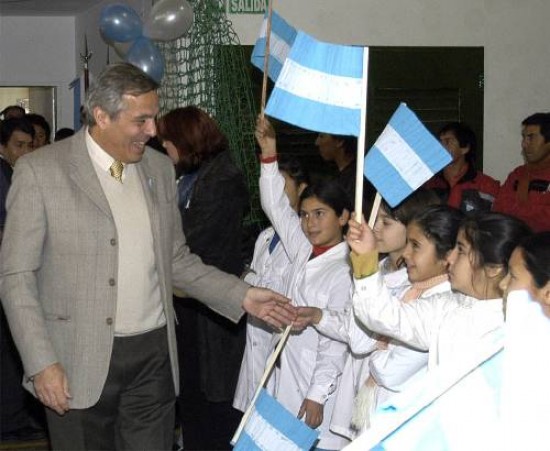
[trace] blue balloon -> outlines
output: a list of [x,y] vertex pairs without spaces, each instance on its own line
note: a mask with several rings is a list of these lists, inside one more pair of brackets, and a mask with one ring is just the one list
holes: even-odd
[[121,4],[112,4],[103,7],[101,11],[99,24],[100,32],[107,41],[120,42],[129,42],[134,40],[142,35],[143,23],[137,12],[128,6]]
[[143,37],[137,38],[128,51],[126,55],[126,61],[131,64],[139,68],[157,82],[160,83],[164,74],[164,59],[160,51],[154,43],[150,39]]

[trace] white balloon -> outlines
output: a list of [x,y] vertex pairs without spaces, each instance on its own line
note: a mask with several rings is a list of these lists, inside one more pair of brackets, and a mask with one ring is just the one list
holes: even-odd
[[193,24],[193,9],[187,0],[158,0],[152,7],[150,14],[143,27],[143,34],[150,39],[160,41],[170,41],[181,37],[187,33]]

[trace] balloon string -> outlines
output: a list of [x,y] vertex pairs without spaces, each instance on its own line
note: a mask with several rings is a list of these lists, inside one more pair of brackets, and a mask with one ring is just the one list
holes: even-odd
[[262,120],[265,115],[265,111],[267,91],[267,83],[269,62],[270,50],[270,46],[271,26],[272,18],[273,4],[274,0],[269,0],[269,10],[267,19],[266,30],[266,44],[264,60],[264,66],[262,87],[261,106],[261,114]]

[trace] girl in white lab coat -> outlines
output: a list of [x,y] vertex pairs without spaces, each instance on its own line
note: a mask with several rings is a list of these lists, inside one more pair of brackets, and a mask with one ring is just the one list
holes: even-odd
[[[261,161],[260,191],[263,208],[286,249],[291,263],[291,270],[286,295],[298,306],[312,305],[341,312],[351,304],[351,271],[347,261],[349,251],[343,237],[350,210],[346,193],[335,181],[308,186],[300,196],[299,219],[295,215],[284,193],[284,180],[278,169],[274,131],[267,120],[260,118],[257,123],[256,136],[262,150]],[[275,368],[276,383],[275,396],[289,411],[301,418],[312,428],[319,428],[320,434],[317,449],[341,449],[349,441],[329,431],[329,423],[334,403],[334,394],[337,388],[347,353],[346,345],[319,334],[315,329],[310,328],[300,332],[291,334],[280,356],[279,366]]]
[[[427,299],[422,299],[413,304],[401,303],[387,289],[375,265],[363,268],[364,278],[355,279],[354,308],[357,318],[371,330],[393,337],[419,349],[429,350],[428,369],[440,364],[461,366],[461,360],[468,357],[484,337],[500,330],[504,321],[502,294],[499,283],[506,274],[511,253],[522,237],[530,234],[528,227],[517,219],[499,213],[484,213],[465,218],[461,225],[454,248],[449,256],[449,275],[453,293],[436,294]],[[367,226],[361,225],[357,227],[350,227],[348,242],[352,247],[357,246],[371,258],[376,255],[374,234]]]
[[[233,403],[235,408],[244,412],[251,402],[264,371],[267,359],[273,350],[272,345],[273,330],[266,324],[253,317],[249,317],[247,321],[246,344]],[[244,280],[254,286],[269,288],[280,293],[286,292],[288,270],[291,266],[291,262],[284,246],[281,242],[273,227],[268,227],[260,233],[255,244],[253,257],[249,271],[244,275]],[[308,184],[308,176],[298,161],[294,159],[287,158],[279,160],[279,171],[284,179],[284,190],[289,202],[290,207],[297,213],[300,195]],[[272,393],[275,382],[275,376],[268,379],[267,390]]]
[[[389,207],[383,203],[374,230],[377,250],[389,253],[389,257],[378,265],[385,285],[392,296],[404,302],[413,303],[437,293],[450,292],[450,285],[447,279],[446,260],[454,245],[462,215],[458,210],[444,206],[426,206],[438,203],[430,193],[418,192],[408,203],[417,212],[405,219],[409,226],[398,224],[388,215]],[[347,384],[341,386],[331,428],[341,433],[349,432],[353,435],[369,426],[369,416],[376,406],[394,393],[400,391],[413,375],[425,368],[428,358],[427,353],[412,348],[404,343],[374,334],[358,325],[350,315],[338,319],[334,313],[311,308],[299,308],[299,320],[314,324],[319,331],[330,336],[348,342],[353,353],[347,363],[343,379],[353,371],[353,386],[358,391],[351,421],[345,414],[354,395]],[[387,272],[402,259],[407,265],[408,276],[402,271]],[[362,254],[352,253],[353,269],[360,269]],[[344,325],[338,329],[335,325],[339,319]],[[350,222],[352,228],[358,226],[354,220]],[[400,242],[401,246],[398,254],[395,248]],[[399,238],[399,226],[403,229]],[[358,243],[353,243],[359,251]]]

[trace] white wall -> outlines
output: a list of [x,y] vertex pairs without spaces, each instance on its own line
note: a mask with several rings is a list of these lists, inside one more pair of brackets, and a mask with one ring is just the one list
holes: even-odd
[[69,89],[69,84],[75,77],[76,71],[74,58],[75,30],[75,21],[73,17],[22,17],[0,16],[0,86],[55,86],[57,90],[57,126],[72,126],[72,93]]
[[[503,179],[512,168],[521,162],[519,147],[520,121],[534,111],[550,111],[550,90],[547,83],[550,78],[550,28],[547,23],[550,16],[550,2],[545,0],[276,0],[275,9],[292,24],[322,40],[344,43],[381,46],[484,46],[485,52],[484,169],[491,175]],[[107,63],[107,44],[99,37],[98,20],[102,6],[113,1],[105,0],[102,4],[73,19],[67,18],[0,18],[0,84],[57,85],[68,94],[60,97],[60,109],[63,115],[72,113],[72,98],[66,90],[68,82],[72,80],[81,66],[78,54],[83,51],[85,32],[93,55],[90,64],[91,73],[98,73]],[[254,44],[261,20],[261,15],[230,15],[234,27],[243,44]],[[152,0],[125,0],[124,3],[132,7],[143,17],[147,16]],[[111,62],[119,59],[111,52]]]

